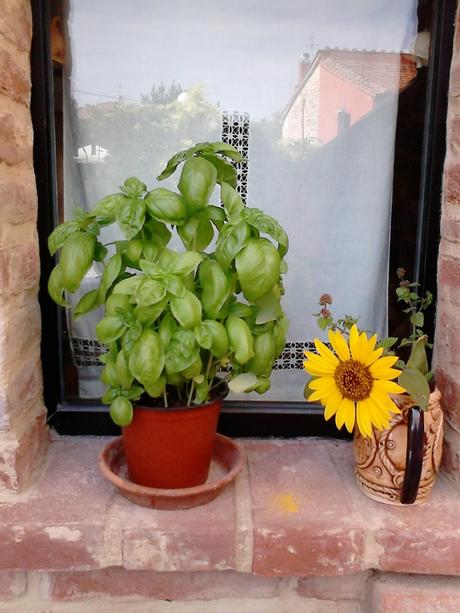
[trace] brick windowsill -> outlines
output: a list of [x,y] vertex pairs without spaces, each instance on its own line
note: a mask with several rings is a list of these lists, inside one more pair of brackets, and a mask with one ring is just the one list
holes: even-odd
[[460,575],[460,497],[452,484],[441,474],[427,504],[416,507],[391,507],[368,500],[359,490],[354,479],[351,443],[313,439],[282,441],[243,440],[249,463],[236,483],[210,504],[186,511],[155,511],[133,505],[114,492],[113,487],[99,475],[96,456],[106,440],[99,438],[59,438],[52,443],[46,467],[34,486],[22,494],[0,493],[0,569],[43,570],[85,570],[118,566],[133,570],[176,571],[180,572],[234,570],[270,576],[328,576],[352,574],[371,569],[396,572]]

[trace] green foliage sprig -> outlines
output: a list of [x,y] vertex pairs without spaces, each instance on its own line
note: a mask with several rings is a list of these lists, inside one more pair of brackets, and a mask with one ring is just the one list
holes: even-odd
[[[379,339],[377,346],[383,348],[383,355],[398,355],[399,359],[396,365],[402,371],[398,381],[407,391],[417,405],[424,410],[427,410],[430,393],[429,383],[433,376],[428,364],[427,347],[433,347],[428,341],[428,336],[423,332],[424,320],[424,311],[432,304],[433,298],[432,294],[427,290],[424,296],[419,295],[419,284],[405,279],[406,271],[402,268],[398,268],[396,272],[399,282],[396,292],[398,302],[402,302],[407,306],[401,310],[408,316],[410,327],[410,333],[408,337],[390,337]],[[359,319],[348,315],[335,321],[329,308],[333,301],[329,294],[323,294],[319,301],[321,308],[319,312],[313,314],[317,319],[317,324],[321,330],[338,330],[343,333],[348,333],[353,324],[357,324]],[[400,354],[405,347],[411,351],[409,357],[406,362]]]
[[[285,344],[288,322],[281,306],[281,297],[284,292],[280,276],[288,270],[284,258],[289,246],[287,234],[275,219],[258,209],[245,207],[236,189],[236,170],[234,164],[243,161],[238,151],[224,142],[198,144],[173,156],[157,180],[168,178],[182,165],[177,192],[161,187],[148,190],[145,184],[135,177],[128,178],[118,192],[101,199],[90,212],[77,210],[74,219],[58,226],[48,238],[50,254],[60,251],[59,261],[51,273],[48,286],[51,297],[61,306],[68,306],[64,293],[77,291],[94,261],[100,262],[103,270],[99,286],[84,295],[73,310],[76,318],[103,305],[106,315],[96,326],[97,337],[108,349],[101,359],[105,365],[100,379],[108,386],[102,400],[109,405],[114,422],[123,426],[131,422],[133,410],[132,403],[144,394],[161,399],[166,407],[172,402],[190,405],[207,402],[220,382],[215,376],[223,369],[229,371],[225,378],[233,391],[263,393],[269,389],[272,366]],[[105,245],[101,241],[101,228],[114,223],[118,225],[125,238]],[[167,246],[175,232],[185,248],[178,252]],[[209,204],[216,185],[220,188],[221,206]]]

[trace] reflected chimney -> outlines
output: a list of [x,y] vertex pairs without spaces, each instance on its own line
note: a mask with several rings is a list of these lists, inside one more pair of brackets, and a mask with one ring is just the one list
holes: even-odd
[[300,57],[298,68],[298,80],[297,85],[300,85],[304,79],[306,75],[311,64],[310,55],[307,53],[302,53]]

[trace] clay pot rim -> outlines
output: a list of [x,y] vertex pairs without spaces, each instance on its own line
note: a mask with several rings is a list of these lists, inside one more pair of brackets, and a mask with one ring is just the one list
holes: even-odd
[[162,488],[154,488],[137,484],[116,474],[111,470],[109,460],[109,455],[113,448],[117,454],[124,453],[122,450],[123,444],[123,437],[117,437],[104,446],[99,455],[98,460],[99,469],[104,477],[114,484],[121,493],[126,493],[131,494],[136,497],[146,496],[179,501],[186,498],[195,497],[212,492],[220,491],[235,479],[241,471],[244,465],[245,455],[242,446],[237,441],[216,432],[216,442],[222,444],[233,447],[236,452],[236,458],[232,466],[222,478],[196,486],[185,488],[170,489]]

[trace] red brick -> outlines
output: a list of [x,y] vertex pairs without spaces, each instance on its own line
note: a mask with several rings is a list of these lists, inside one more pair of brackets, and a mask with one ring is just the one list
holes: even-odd
[[438,276],[439,298],[448,300],[452,304],[460,304],[460,258],[457,258],[441,253],[438,262]]
[[11,99],[26,105],[30,104],[29,103],[31,83],[30,78],[30,71],[27,64],[21,65],[9,51],[0,47],[0,92],[6,95]]
[[16,294],[33,287],[37,287],[40,271],[40,266],[38,250],[38,244],[34,241],[29,241],[10,248],[0,249],[0,295],[5,294]]
[[248,453],[254,516],[254,572],[265,575],[341,575],[356,572],[363,568],[364,535],[362,519],[356,512],[329,456],[327,443],[309,439],[300,441],[264,442],[248,443]]
[[0,30],[5,38],[10,42],[16,46],[19,51],[29,51],[32,32],[32,24],[30,8],[30,4],[24,0],[20,1],[0,0]]
[[104,530],[110,500],[113,495],[113,487],[98,474],[97,457],[102,443],[101,439],[84,439],[76,437],[71,440],[60,440],[52,443],[47,468],[33,487],[13,501],[7,498],[0,507],[0,569],[24,569],[57,570],[97,568],[104,564],[107,535]]
[[329,447],[338,476],[342,481],[353,501],[353,508],[358,509],[364,523],[366,534],[366,547],[365,552],[366,568],[380,569],[386,571],[460,575],[460,502],[456,486],[440,474],[430,495],[423,504],[413,506],[392,506],[370,500],[359,488],[354,475],[354,462],[351,446],[348,450],[344,443]]
[[308,577],[300,579],[297,588],[297,593],[304,597],[322,600],[328,600],[339,601],[346,600],[361,601],[365,598],[369,575],[368,571],[355,574],[336,577]]
[[21,436],[18,441],[13,434],[0,437],[0,484],[8,489],[15,491],[20,491],[30,482],[43,462],[48,444],[48,429],[46,425],[44,415],[40,415],[33,420],[30,426]]
[[27,577],[25,572],[17,571],[0,571],[0,600],[12,600],[20,596],[24,593],[27,586]]
[[25,179],[25,183],[11,180],[0,183],[0,199],[2,211],[2,222],[13,224],[23,224],[30,221],[35,221],[37,213],[37,198],[35,186],[32,175],[29,179]]
[[0,112],[0,159],[10,165],[16,165],[26,160],[32,162],[32,133],[30,124],[26,125],[9,112]]
[[460,211],[459,206],[444,202],[441,222],[441,236],[446,239],[453,242],[460,242],[460,216],[457,215]]
[[112,516],[119,525],[123,526],[121,544],[123,566],[128,569],[166,571],[206,571],[236,569],[235,542],[237,530],[234,503],[234,489],[231,485],[222,494],[209,504],[183,511],[158,511],[137,506],[122,498],[116,498],[112,510]]
[[230,571],[198,572],[194,573],[137,571],[124,569],[117,566],[95,571],[51,573],[42,577],[41,593],[44,599],[60,601],[74,601],[107,597],[126,597],[131,599],[186,600],[211,600],[221,598],[241,597],[250,598],[272,598],[278,594],[279,580]]
[[460,384],[457,379],[455,381],[444,372],[440,365],[436,370],[436,383],[442,394],[441,401],[444,414],[450,423],[460,429]]
[[460,163],[458,162],[449,161],[446,165],[444,173],[443,195],[444,199],[452,203],[460,203]]
[[460,611],[460,582],[459,578],[400,576],[389,575],[378,578],[374,586],[372,613],[416,613],[454,613]]

